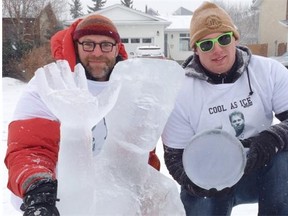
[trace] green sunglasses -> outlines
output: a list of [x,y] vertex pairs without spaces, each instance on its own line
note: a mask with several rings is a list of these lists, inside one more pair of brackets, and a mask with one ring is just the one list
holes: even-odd
[[231,40],[233,33],[234,32],[229,32],[222,34],[217,37],[218,38],[209,39],[205,39],[201,41],[197,42],[196,41],[196,46],[200,48],[202,52],[208,52],[212,50],[214,46],[215,42],[216,42],[221,46],[226,46],[230,44],[232,40]]

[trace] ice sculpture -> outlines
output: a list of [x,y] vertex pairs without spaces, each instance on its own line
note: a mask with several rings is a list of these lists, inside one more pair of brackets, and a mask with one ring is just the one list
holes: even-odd
[[[45,66],[37,75],[42,89],[40,95],[48,106],[61,122],[61,140],[58,170],[59,192],[60,201],[57,205],[62,215],[185,215],[184,211],[175,182],[148,165],[148,153],[155,147],[174,104],[174,100],[184,77],[184,71],[179,64],[171,60],[149,59],[130,59],[116,64],[110,79],[110,86],[95,98],[89,94],[82,67],[78,65],[74,74],[69,71],[65,62]],[[102,150],[96,157],[92,157],[91,148],[91,126],[100,121],[106,115],[108,137]]]

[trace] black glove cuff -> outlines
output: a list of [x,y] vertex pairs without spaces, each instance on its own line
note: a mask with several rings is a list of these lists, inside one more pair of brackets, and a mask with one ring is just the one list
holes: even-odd
[[42,204],[38,204],[30,206],[29,206],[26,208],[24,213],[23,216],[33,216],[37,215],[42,216],[60,216],[60,214],[56,206],[53,206],[46,203],[40,203]]
[[229,187],[223,189],[219,191],[215,188],[212,188],[208,190],[202,188],[196,185],[192,182],[184,186],[184,187],[188,192],[190,195],[198,197],[209,197],[207,198],[216,197],[220,197],[229,196],[234,191],[234,187],[229,188]]
[[184,185],[184,187],[188,192],[190,195],[198,197],[209,197],[209,191],[206,190],[199,187],[192,182],[190,180],[190,182]]
[[52,206],[56,206],[56,201],[60,201],[57,198],[57,180],[46,179],[42,179],[42,180],[36,182],[30,186],[23,199],[24,204],[26,207],[32,205],[36,205],[42,203],[48,204]]

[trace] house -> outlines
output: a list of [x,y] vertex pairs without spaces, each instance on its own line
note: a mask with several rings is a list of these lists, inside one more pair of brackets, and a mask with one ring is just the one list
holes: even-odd
[[191,48],[190,47],[190,23],[193,13],[193,12],[185,8],[181,7],[180,7],[171,15],[162,18],[166,19],[172,23],[165,29],[165,53],[168,58],[173,59],[180,63],[181,63],[189,56],[193,54],[193,52]]
[[58,21],[56,16],[53,10],[51,3],[48,3],[46,7],[42,10],[36,20],[37,25],[39,28],[39,34],[40,40],[42,43],[45,42],[49,42],[49,41],[51,37],[56,31],[60,30],[61,26]]
[[175,60],[180,63],[184,61],[187,57],[193,54],[193,52],[190,47],[190,30],[189,32],[191,17],[192,19],[192,15],[172,15],[168,17],[165,18],[171,22],[171,24],[165,30],[165,38],[166,44],[164,52],[168,58],[174,59]]
[[[118,4],[116,4],[89,14],[100,14],[107,17],[111,19],[116,26],[121,37],[121,39],[124,44],[129,58],[133,57],[138,46],[143,46],[154,45],[159,47],[164,50],[165,43],[164,38],[165,31],[166,27],[172,23],[157,16],[153,16],[137,10]],[[65,25],[69,25],[75,20],[65,21]],[[86,18],[84,16],[79,18]]]
[[2,36],[4,42],[9,41],[13,41],[13,42],[17,41],[28,42],[32,44],[36,44],[48,42],[52,34],[53,34],[60,29],[60,24],[59,24],[51,6],[49,3],[40,13],[37,17],[22,18],[22,17],[13,18],[7,17],[2,17],[3,30],[2,31],[3,35]]
[[[2,17],[2,38],[3,42],[12,41],[14,42],[19,40],[32,42],[35,40],[39,40],[39,35],[35,33],[35,25],[36,19],[34,18],[16,18]],[[20,29],[17,31],[15,30]]]
[[267,56],[277,56],[283,54],[287,50],[288,32],[288,0],[277,0],[277,3],[275,3],[275,0],[254,0],[252,6],[254,9],[258,10],[259,15],[258,42],[259,44],[268,43],[268,51]]
[[[118,4],[116,4],[92,13],[93,14],[101,14],[111,19],[117,27],[122,41],[125,45],[129,58],[134,57],[137,47],[142,46],[159,46],[163,50],[166,57],[173,59],[180,63],[184,61],[187,57],[193,53],[189,45],[190,41],[189,26],[190,28],[190,21],[192,17],[192,12],[182,7],[175,11],[176,15],[172,15],[168,17],[161,17],[157,12],[152,9],[146,9],[146,13]],[[64,25],[68,26],[76,20],[65,21]],[[85,18],[87,15],[79,18]]]
[[148,8],[146,5],[145,9],[145,13],[153,16],[158,16],[161,15],[157,12],[159,11],[156,11],[152,8]]
[[174,15],[185,15],[192,16],[193,14],[193,12],[183,7],[181,7],[177,9],[173,14]]

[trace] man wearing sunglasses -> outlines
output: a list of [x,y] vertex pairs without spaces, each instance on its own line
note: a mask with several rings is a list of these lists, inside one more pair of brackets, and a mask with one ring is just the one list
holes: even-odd
[[[23,204],[21,208],[24,212],[25,216],[35,215],[48,216],[55,216],[59,215],[56,205],[57,197],[57,190],[56,167],[58,158],[60,135],[60,123],[57,118],[45,104],[41,99],[33,84],[29,83],[27,89],[23,94],[19,101],[14,114],[14,120],[9,124],[8,139],[8,146],[5,163],[9,171],[8,188],[17,196],[23,199]],[[68,28],[58,32],[51,39],[51,48],[53,57],[57,60],[64,59],[68,61],[72,71],[77,63],[81,63],[85,70],[86,76],[88,80],[88,87],[91,94],[96,95],[109,85],[108,81],[114,67],[117,62],[127,59],[127,54],[121,41],[118,31],[112,21],[101,15],[92,15],[82,20],[80,19],[76,21]],[[95,156],[98,154],[105,142],[108,133],[104,117],[104,119],[91,129],[93,136],[93,143],[91,143],[91,150]],[[154,150],[150,152],[148,163],[156,169],[160,170],[160,162]],[[73,103],[70,108],[73,109]]]
[[[284,66],[277,62],[268,58],[252,55],[249,49],[238,44],[240,36],[238,31],[229,15],[220,7],[213,3],[205,2],[194,12],[191,22],[190,31],[190,44],[195,53],[182,64],[186,71],[186,79],[179,94],[173,111],[166,125],[162,135],[165,163],[171,175],[181,186],[181,199],[185,207],[186,215],[230,215],[234,206],[247,203],[258,203],[259,209],[259,215],[288,215],[288,153],[287,149],[288,137],[288,71]],[[219,128],[226,131],[235,136],[235,132],[230,123],[229,114],[236,111],[243,113],[247,129],[242,132],[240,140],[247,151],[244,175],[235,185],[227,187],[219,191],[214,188],[204,189],[198,186],[187,177],[182,161],[183,152],[193,136],[205,130]],[[280,122],[272,125],[274,113]],[[203,162],[209,159],[203,157]]]

